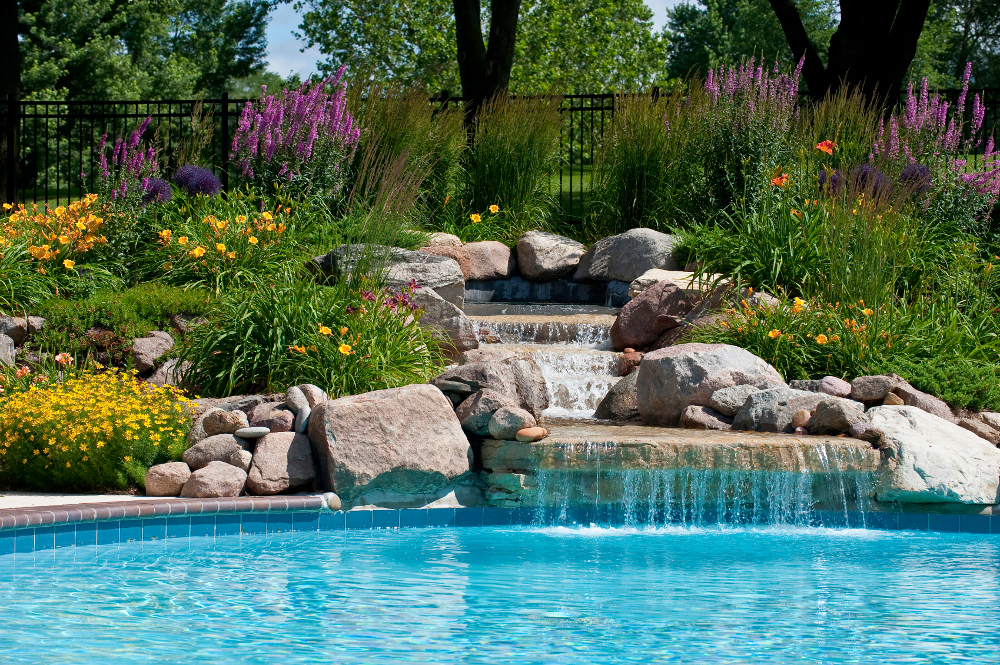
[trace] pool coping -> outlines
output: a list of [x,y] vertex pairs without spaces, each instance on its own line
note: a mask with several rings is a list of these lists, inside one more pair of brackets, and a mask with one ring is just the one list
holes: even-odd
[[[612,504],[596,507],[546,508],[540,516],[536,507],[475,507],[386,509],[366,507],[345,511],[330,511],[322,495],[273,496],[206,499],[155,498],[118,503],[80,504],[4,509],[0,511],[0,555],[23,555],[61,548],[197,537],[214,537],[304,531],[334,531],[439,527],[601,524],[621,526],[628,522],[620,505]],[[1000,535],[1000,514],[947,514],[928,512],[844,512],[815,510],[810,513],[810,526],[841,528],[849,527],[891,531],[921,531]],[[717,516],[713,514],[702,522],[710,525]]]

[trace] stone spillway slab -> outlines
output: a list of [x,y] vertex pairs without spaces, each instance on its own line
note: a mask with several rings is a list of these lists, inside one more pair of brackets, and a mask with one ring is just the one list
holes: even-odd
[[637,426],[580,425],[553,426],[547,439],[533,443],[527,443],[486,439],[482,445],[483,468],[498,473],[535,473],[542,470],[599,471],[619,469],[753,471],[854,474],[876,471],[881,455],[866,442],[844,437],[787,435],[746,432],[713,431]]
[[511,344],[526,343],[599,345],[609,340],[609,331],[615,320],[616,316],[596,314],[578,314],[576,315],[517,315],[469,316],[476,328],[480,341],[489,344],[500,343]]

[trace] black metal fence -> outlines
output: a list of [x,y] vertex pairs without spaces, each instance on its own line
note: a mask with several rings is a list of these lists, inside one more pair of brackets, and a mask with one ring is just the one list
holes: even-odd
[[[152,119],[147,136],[154,135],[161,148],[162,167],[168,170],[195,153],[219,173],[225,188],[229,182],[228,150],[238,117],[247,99],[230,99],[224,94],[221,99],[193,100],[62,102],[33,101],[7,105],[0,101],[0,115],[3,119],[2,132],[11,122],[19,124],[20,134],[17,175],[19,200],[42,202],[58,205],[95,191],[98,176],[97,149],[101,136],[106,134],[112,142],[148,117]],[[553,175],[552,192],[557,190],[564,218],[579,219],[583,210],[583,194],[590,189],[591,169],[605,130],[614,115],[616,94],[565,95],[563,102],[563,121],[560,138],[561,162],[559,172]],[[981,95],[986,111],[984,127],[1000,130],[1000,89],[970,90],[969,100],[976,93]],[[940,90],[951,101],[957,98],[960,90]],[[453,104],[464,100],[451,98],[434,103]]]

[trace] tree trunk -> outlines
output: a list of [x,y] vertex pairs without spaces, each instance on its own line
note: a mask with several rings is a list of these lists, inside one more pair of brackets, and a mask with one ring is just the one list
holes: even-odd
[[19,138],[19,109],[21,80],[20,71],[18,4],[15,0],[3,0],[0,12],[0,61],[6,64],[0,68],[0,108],[4,112],[0,119],[0,197],[4,202],[17,203],[18,190]]
[[918,40],[929,9],[930,0],[840,0],[841,21],[831,40],[828,55],[828,65],[824,68],[813,45],[809,40],[793,0],[769,0],[795,57],[806,57],[803,74],[811,96],[818,99],[845,86],[861,92],[870,103],[889,109],[895,104],[903,80],[915,54]]
[[470,122],[485,101],[506,90],[509,86],[510,74],[513,62],[517,23],[521,0],[491,0],[491,16],[488,45],[483,40],[480,9],[480,0],[453,0],[456,23],[457,56],[463,95],[468,100],[466,121]]

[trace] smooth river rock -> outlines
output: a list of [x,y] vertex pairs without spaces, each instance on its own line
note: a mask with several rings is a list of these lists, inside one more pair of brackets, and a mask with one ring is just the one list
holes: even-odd
[[[863,415],[864,410],[861,404],[819,393],[796,390],[783,386],[753,392],[736,415],[732,424],[733,430],[767,432],[781,432],[790,433],[794,431],[793,419],[797,411],[803,410],[810,412],[824,401],[839,401]],[[806,429],[812,432],[807,424]]]
[[432,493],[471,469],[472,451],[450,402],[439,389],[431,385],[419,384],[345,397],[325,402],[317,406],[310,420],[309,435],[320,471],[319,484],[322,489],[332,491],[348,502],[368,489],[407,493]]
[[509,247],[499,241],[484,241],[469,243],[463,246],[470,258],[470,271],[467,279],[479,281],[497,279],[505,279],[511,276],[516,268],[516,255],[512,253]]
[[517,243],[517,259],[521,274],[529,280],[547,281],[566,275],[575,270],[586,250],[583,244],[561,235],[542,231],[529,231],[519,237]]
[[257,442],[247,480],[247,492],[257,495],[270,495],[304,489],[311,489],[315,478],[315,473],[310,441],[308,436],[291,432],[283,432],[265,435]]
[[148,469],[145,479],[145,492],[147,496],[156,496],[160,497],[173,496],[178,496],[193,472],[185,462],[169,462],[152,466]]
[[671,282],[662,281],[645,290],[626,304],[621,310],[610,330],[610,337],[613,347],[620,351],[626,348],[641,349],[653,344],[664,331],[681,325],[681,320],[692,308],[683,291]]
[[488,433],[491,438],[502,440],[513,440],[519,430],[536,427],[536,420],[531,414],[524,410],[516,407],[502,407],[493,413],[488,425]]
[[913,503],[955,502],[969,504],[992,504],[998,501],[998,480],[1000,476],[1000,450],[966,429],[912,406],[879,406],[868,410],[867,415],[872,427],[880,429],[897,450],[895,456],[884,455],[879,471],[876,493],[879,500]]
[[624,233],[599,240],[581,258],[574,276],[575,280],[607,281],[616,280],[630,283],[651,269],[656,268],[674,271],[680,269],[672,250],[679,240],[677,236],[668,235],[648,228],[636,228]]
[[180,496],[196,498],[238,497],[242,494],[247,478],[246,472],[236,466],[221,461],[213,461],[206,466],[193,472],[180,492]]

